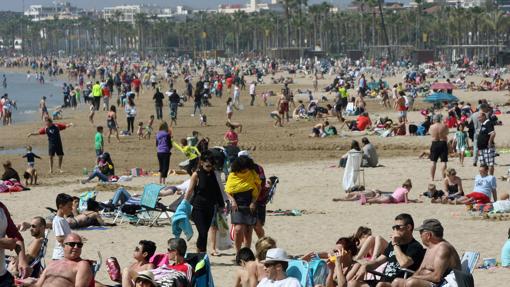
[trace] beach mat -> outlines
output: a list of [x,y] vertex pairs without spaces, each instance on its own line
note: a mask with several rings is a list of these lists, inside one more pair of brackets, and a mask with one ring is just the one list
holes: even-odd
[[109,230],[110,228],[102,226],[88,226],[90,227],[80,228],[75,230],[83,231],[87,231],[102,230]]

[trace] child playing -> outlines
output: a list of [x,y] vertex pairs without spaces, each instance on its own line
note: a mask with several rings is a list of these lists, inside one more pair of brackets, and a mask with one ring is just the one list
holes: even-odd
[[183,153],[186,157],[188,159],[189,163],[185,168],[189,175],[191,175],[196,167],[200,155],[201,155],[199,151],[196,146],[194,146],[188,145],[188,140],[184,138],[180,139],[181,145],[177,144],[176,141],[172,141],[172,145],[177,149]]
[[443,201],[443,196],[445,196],[444,192],[441,190],[437,190],[436,185],[434,184],[429,184],[428,186],[428,190],[425,192],[424,192],[422,196],[427,196],[425,197],[431,198],[431,203],[442,203]]
[[390,203],[402,203],[417,202],[421,202],[418,200],[412,200],[408,199],[408,194],[412,187],[412,183],[410,179],[407,179],[402,185],[402,186],[398,188],[391,194],[383,194],[382,192],[375,190],[379,194],[374,198],[368,199],[366,202],[370,204],[375,203],[375,204]]
[[27,152],[26,153],[23,157],[23,158],[27,158],[28,167],[30,168],[34,168],[35,166],[35,158],[41,159],[42,158],[32,152],[32,147],[29,145],[27,145],[26,148]]
[[150,139],[151,134],[153,130],[153,126],[152,128],[154,121],[154,115],[151,115],[148,123],[146,127],[145,128],[145,133],[143,137],[145,139]]
[[103,128],[102,126],[98,126],[96,129],[95,140],[95,147],[96,157],[100,157],[103,153],[104,149],[104,145]]
[[207,126],[207,117],[206,115],[202,113],[200,116],[200,125],[203,126]]
[[90,111],[88,117],[91,124],[94,124],[94,120],[95,110],[93,103],[91,103],[89,109]]
[[454,144],[455,144],[457,153],[458,153],[461,166],[465,166],[464,165],[465,150],[469,149],[468,140],[468,136],[466,132],[464,131],[465,125],[465,123],[461,123],[457,128],[457,132],[455,133]]
[[144,136],[144,134],[143,131],[144,131],[143,122],[139,122],[138,125],[138,127],[137,134],[140,141]]

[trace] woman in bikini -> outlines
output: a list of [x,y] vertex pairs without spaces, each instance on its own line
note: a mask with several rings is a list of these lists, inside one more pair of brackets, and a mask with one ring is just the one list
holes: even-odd
[[462,179],[456,175],[456,170],[452,168],[449,168],[446,172],[446,177],[444,180],[444,190],[447,191],[448,195],[443,198],[442,203],[447,204],[447,203],[454,204],[457,200],[458,199],[464,195],[464,193],[462,183]]
[[107,126],[109,130],[108,136],[107,139],[108,143],[110,143],[110,138],[112,134],[112,132],[113,130],[119,143],[120,141],[118,129],[117,118],[116,113],[116,109],[115,105],[112,105],[107,115]]

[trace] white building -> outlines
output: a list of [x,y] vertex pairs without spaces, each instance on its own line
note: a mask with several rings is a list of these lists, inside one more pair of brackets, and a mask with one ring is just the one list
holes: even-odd
[[128,23],[135,24],[135,15],[138,14],[143,13],[149,16],[154,16],[161,19],[170,18],[177,16],[181,16],[191,14],[191,10],[187,7],[183,6],[177,6],[174,9],[170,8],[162,8],[157,6],[149,5],[145,5],[123,5],[111,7],[105,7],[102,12],[104,20],[114,20],[117,16],[119,21]]
[[[484,4],[484,0],[425,0],[425,3],[434,4],[438,4],[451,6],[458,7],[466,8],[479,7],[483,5]],[[412,1],[411,0],[410,5],[411,7],[415,7],[417,6],[416,2]]]
[[282,7],[278,0],[271,0],[271,4],[265,3],[257,3],[257,0],[250,0],[250,2],[246,4],[220,4],[217,11],[219,13],[232,14],[238,11],[241,11],[247,13],[251,13],[270,10],[277,11],[283,11]]
[[24,15],[30,17],[34,21],[38,21],[51,20],[56,17],[59,19],[78,19],[84,12],[84,10],[73,6],[68,2],[59,2],[55,1],[53,6],[31,5],[24,11]]

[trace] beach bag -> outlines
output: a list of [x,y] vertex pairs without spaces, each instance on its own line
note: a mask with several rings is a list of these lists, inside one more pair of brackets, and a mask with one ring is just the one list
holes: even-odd
[[232,248],[233,243],[229,233],[229,227],[226,215],[222,212],[217,212],[216,219],[216,221],[218,228],[216,235],[217,248],[220,250],[227,250],[231,248]]
[[309,263],[309,267],[311,274],[312,286],[315,286],[320,285],[324,286],[326,285],[326,281],[329,271],[326,263],[324,260],[316,259],[317,260],[313,260]]
[[418,127],[416,125],[412,124],[410,124],[409,127],[409,133],[413,135],[418,133],[417,132]]

